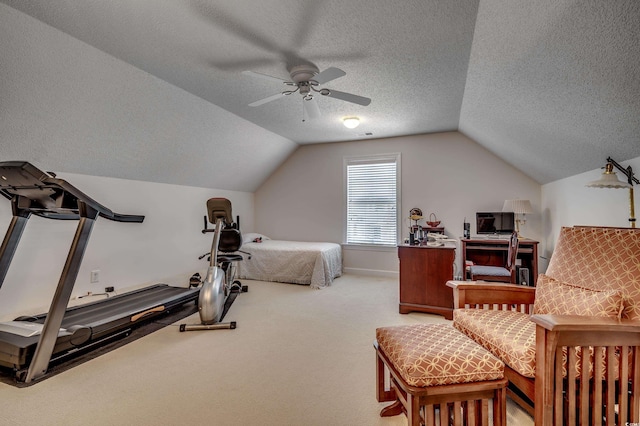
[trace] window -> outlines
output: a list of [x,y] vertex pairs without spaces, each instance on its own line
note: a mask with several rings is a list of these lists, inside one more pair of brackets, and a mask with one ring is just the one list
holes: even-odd
[[346,244],[354,244],[396,246],[398,239],[398,222],[400,153],[382,156],[370,157],[351,157],[345,159],[346,185]]

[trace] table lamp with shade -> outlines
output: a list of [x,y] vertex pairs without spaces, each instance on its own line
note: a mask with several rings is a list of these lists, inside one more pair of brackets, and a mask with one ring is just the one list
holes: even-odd
[[513,212],[515,216],[516,233],[518,234],[519,238],[523,238],[520,234],[520,230],[519,228],[522,223],[523,226],[526,222],[526,214],[534,212],[533,211],[531,204],[529,200],[519,199],[512,199],[508,200],[505,200],[502,211],[505,212]]

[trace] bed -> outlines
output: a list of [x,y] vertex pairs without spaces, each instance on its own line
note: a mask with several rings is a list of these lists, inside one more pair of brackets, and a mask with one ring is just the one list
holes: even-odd
[[261,234],[253,233],[243,234],[243,244],[241,250],[248,252],[251,256],[243,254],[244,260],[237,263],[239,279],[246,279],[310,285],[312,289],[330,286],[334,278],[341,276],[342,272],[342,253],[340,244],[321,242],[301,242],[295,241],[273,240]]

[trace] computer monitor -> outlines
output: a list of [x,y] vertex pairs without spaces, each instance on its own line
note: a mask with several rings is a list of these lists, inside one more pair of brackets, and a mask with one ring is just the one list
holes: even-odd
[[511,234],[515,229],[514,212],[477,212],[476,215],[477,234]]

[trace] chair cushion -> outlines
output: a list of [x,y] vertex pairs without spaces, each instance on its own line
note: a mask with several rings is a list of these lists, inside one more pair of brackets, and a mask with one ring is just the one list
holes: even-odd
[[454,314],[454,327],[461,331],[477,342],[494,355],[501,359],[510,367],[523,376],[533,378],[535,377],[535,348],[536,328],[529,315],[521,312],[500,310],[468,309],[455,309]]
[[218,248],[221,252],[233,252],[239,250],[242,244],[242,238],[241,234],[239,230],[231,227],[221,229],[220,238]]
[[502,378],[504,373],[504,363],[490,353],[475,342],[448,324],[417,324],[416,325],[385,327],[376,329],[376,337],[379,347],[387,356],[395,368],[408,385],[419,387],[494,380]]
[[577,315],[603,317],[620,318],[623,307],[623,297],[620,290],[592,290],[571,285],[552,278],[544,274],[540,274],[537,282],[533,312],[535,314]]
[[564,227],[561,231],[546,271],[546,275],[578,287],[582,287],[594,290],[604,290],[617,289],[623,292],[625,309],[622,316],[631,319],[640,319],[640,229],[599,228],[575,227],[570,228]]
[[225,254],[223,255],[218,255],[217,260],[220,262],[234,262],[241,261],[243,260],[243,256],[238,254]]
[[[467,335],[503,361],[511,368],[525,377],[534,378],[536,365],[535,359],[536,327],[534,322],[530,321],[529,315],[521,312],[498,310],[468,309],[456,309],[454,313],[454,327]],[[563,376],[567,376],[567,351],[565,346],[563,350],[563,363],[562,368]],[[576,360],[575,367],[578,377],[580,374],[582,353],[579,349]],[[615,356],[613,365],[614,375],[618,375],[619,357]],[[601,362],[606,366],[603,360],[605,356],[604,348],[601,349],[600,356]],[[593,359],[594,347],[587,348],[591,360]],[[594,376],[592,360],[589,364],[590,377]],[[606,376],[607,367],[602,374]]]
[[503,267],[493,266],[478,265],[474,265],[470,267],[470,272],[472,276],[477,275],[492,276],[507,277],[511,277],[511,272],[507,269]]

